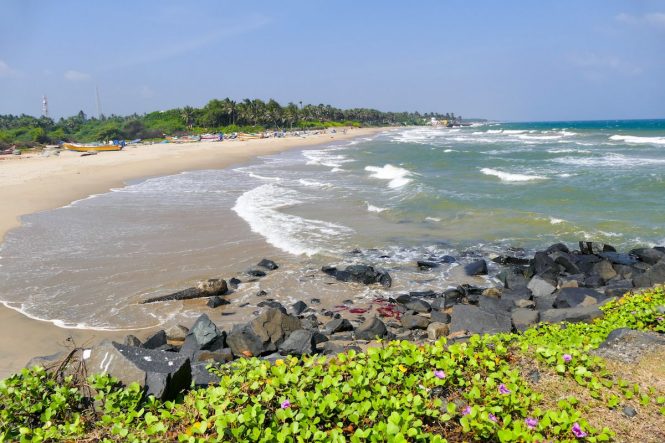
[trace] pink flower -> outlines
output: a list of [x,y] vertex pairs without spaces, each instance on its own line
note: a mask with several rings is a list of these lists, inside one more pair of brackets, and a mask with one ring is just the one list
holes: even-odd
[[471,408],[470,406],[466,406],[466,407],[462,412],[463,415],[465,416],[470,414],[471,412]]
[[579,424],[580,423],[575,422],[572,427],[572,431],[574,435],[578,438],[583,438],[587,436],[588,434],[582,430]]
[[488,415],[489,420],[491,420],[491,421],[496,423],[498,420],[496,416],[494,414],[490,413]]
[[510,394],[511,392],[506,386],[503,382],[499,386],[498,391],[499,389],[499,393],[503,395]]
[[569,362],[572,360],[572,356],[569,354],[564,354],[563,357],[564,362],[568,363]]
[[440,379],[444,379],[446,376],[445,372],[441,370],[435,370],[434,373],[435,376]]
[[281,403],[281,407],[282,409],[286,409],[291,407],[291,404],[289,400],[287,399]]
[[525,421],[526,424],[529,429],[535,429],[538,424],[538,420],[533,418],[526,418]]

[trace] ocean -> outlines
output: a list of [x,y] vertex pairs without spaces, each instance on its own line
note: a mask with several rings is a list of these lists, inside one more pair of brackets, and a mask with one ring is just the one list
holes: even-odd
[[[260,281],[245,284],[229,297],[233,303],[215,314],[222,324],[236,322],[256,309],[258,289],[266,289],[271,297],[286,303],[320,297],[323,306],[336,306],[345,301],[361,306],[374,298],[410,290],[445,289],[461,282],[460,263],[508,250],[529,253],[560,241],[573,246],[580,240],[607,242],[622,250],[665,243],[665,120],[579,122],[489,123],[460,128],[419,127],[390,129],[374,137],[264,157],[232,169],[196,171],[144,180],[60,208],[23,217],[21,227],[9,232],[0,248],[0,301],[28,316],[71,328],[129,330],[184,323],[207,308],[199,301],[142,305],[140,300],[190,286],[198,279],[233,276],[267,256],[282,264],[280,270]],[[322,264],[369,263],[389,269],[396,283],[391,290],[334,283],[319,271]],[[414,262],[445,255],[457,257],[457,261],[423,273]],[[491,275],[477,284],[493,284]]]

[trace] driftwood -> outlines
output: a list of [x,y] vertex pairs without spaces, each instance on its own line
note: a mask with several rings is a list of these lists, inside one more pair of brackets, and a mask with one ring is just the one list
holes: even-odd
[[167,301],[184,300],[207,297],[224,294],[228,291],[228,287],[226,281],[221,279],[209,279],[198,282],[196,287],[192,287],[173,293],[161,296],[152,297],[140,302],[142,304]]

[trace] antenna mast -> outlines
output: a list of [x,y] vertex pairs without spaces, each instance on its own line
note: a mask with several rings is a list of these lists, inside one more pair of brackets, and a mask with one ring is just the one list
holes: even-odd
[[43,95],[42,104],[42,115],[45,117],[49,117],[48,108],[48,100],[46,95]]

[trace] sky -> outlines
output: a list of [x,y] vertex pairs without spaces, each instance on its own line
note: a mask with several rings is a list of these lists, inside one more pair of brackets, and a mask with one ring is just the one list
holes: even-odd
[[41,96],[48,95],[50,116],[57,118],[82,111],[96,116],[96,87],[103,113],[125,115],[187,106],[201,107],[211,98],[273,98],[280,102],[324,103],[343,108],[370,107],[386,111],[452,112],[462,116],[514,121],[665,118],[665,0],[562,0],[547,2],[527,0],[319,1],[187,1],[159,0],[73,1],[2,0],[0,15],[0,114],[41,114]]

